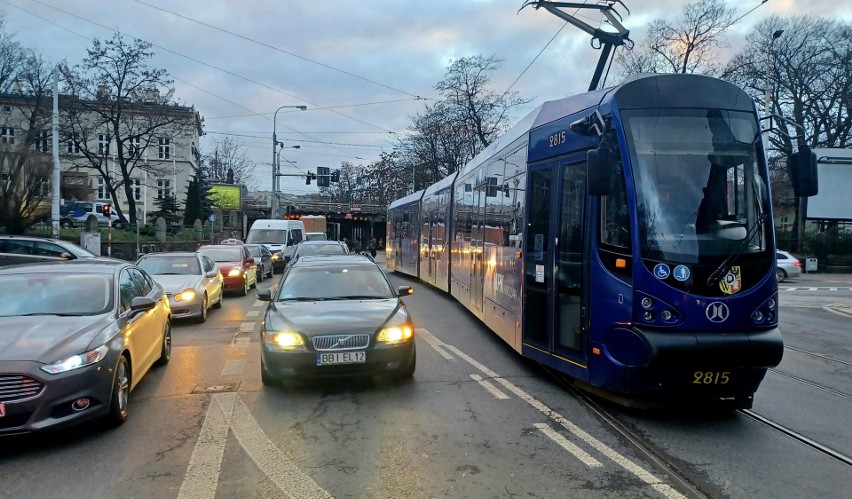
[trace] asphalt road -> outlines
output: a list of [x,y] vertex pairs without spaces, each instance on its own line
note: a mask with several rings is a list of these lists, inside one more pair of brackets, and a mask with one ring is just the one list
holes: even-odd
[[[408,278],[392,276],[396,284],[413,284],[416,294],[405,298],[417,324],[417,369],[413,381],[398,383],[381,376],[364,379],[262,386],[257,331],[264,304],[250,297],[227,297],[222,309],[212,311],[206,324],[176,324],[172,362],[150,373],[132,394],[129,421],[114,431],[91,425],[65,432],[0,440],[0,497],[679,497],[684,493],[537,366],[522,359],[447,296]],[[843,497],[852,487],[852,469],[738,414],[721,417],[622,414],[623,418],[714,497]],[[756,400],[755,409],[852,454],[849,445],[849,400],[770,372]],[[852,292],[781,291],[781,321],[789,344],[852,361],[847,318],[823,308],[819,303],[849,304]],[[788,351],[779,370],[825,383],[839,392],[849,392],[849,368],[800,352]]]

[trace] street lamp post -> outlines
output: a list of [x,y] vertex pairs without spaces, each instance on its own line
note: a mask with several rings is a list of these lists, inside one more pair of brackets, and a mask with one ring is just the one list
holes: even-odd
[[766,114],[768,118],[766,128],[767,134],[772,128],[773,121],[772,118],[772,100],[773,96],[775,79],[769,75],[774,75],[774,70],[773,66],[774,60],[773,46],[776,39],[777,39],[783,34],[784,30],[780,29],[773,32],[768,51],[767,58],[764,105]]
[[272,190],[271,194],[272,194],[270,207],[271,207],[270,217],[274,218],[275,214],[278,210],[277,188],[277,167],[278,163],[277,161],[278,153],[277,148],[279,143],[277,139],[276,130],[277,113],[282,109],[289,108],[302,110],[303,111],[307,109],[306,105],[288,106],[285,105],[280,107],[275,111],[273,119],[273,129],[272,142],[273,146],[272,167],[272,185],[271,183]]

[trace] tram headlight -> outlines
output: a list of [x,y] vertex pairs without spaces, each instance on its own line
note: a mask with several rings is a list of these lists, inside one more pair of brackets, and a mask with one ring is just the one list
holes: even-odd
[[754,322],[759,323],[763,321],[765,317],[762,311],[758,310],[753,313],[752,318]]
[[642,308],[646,310],[650,310],[653,306],[654,304],[653,300],[649,297],[643,297],[640,303],[641,303]]
[[768,309],[773,310],[776,308],[776,302],[774,298],[770,298],[766,303]]
[[643,315],[643,319],[648,322],[652,321],[654,319],[654,315],[653,312],[649,311],[646,310]]
[[668,321],[667,322],[671,320],[673,316],[672,312],[669,310],[663,310],[661,313],[661,317],[664,321]]

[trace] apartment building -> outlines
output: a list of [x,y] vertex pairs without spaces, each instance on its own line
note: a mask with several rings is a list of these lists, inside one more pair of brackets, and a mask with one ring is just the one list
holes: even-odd
[[[95,101],[84,101],[74,96],[59,95],[59,112],[60,198],[66,200],[111,202],[127,220],[131,219],[129,197],[133,199],[137,213],[146,221],[149,214],[159,209],[158,199],[174,194],[180,208],[184,208],[187,186],[200,162],[199,137],[203,134],[201,117],[195,108],[163,103],[155,90],[136,102],[117,102],[104,92]],[[18,94],[0,94],[0,153],[26,150],[42,164],[48,162],[52,167],[52,100],[35,101],[32,97]],[[38,190],[49,210],[52,194],[51,177],[47,176]],[[9,181],[12,165],[7,161],[0,161],[0,181]],[[128,172],[130,181],[126,188],[122,183],[124,172]]]

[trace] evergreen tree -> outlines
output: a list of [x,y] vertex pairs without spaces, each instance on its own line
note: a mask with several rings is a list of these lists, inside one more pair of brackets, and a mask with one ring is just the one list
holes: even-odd
[[179,207],[177,199],[175,195],[170,193],[156,201],[159,208],[160,209],[152,214],[155,218],[160,217],[164,218],[169,225],[179,223],[181,219],[177,212],[179,211]]
[[189,182],[187,186],[184,213],[184,218],[183,222],[184,226],[189,226],[193,225],[196,219],[202,219],[201,206],[199,196],[199,184],[197,178],[193,177]]

